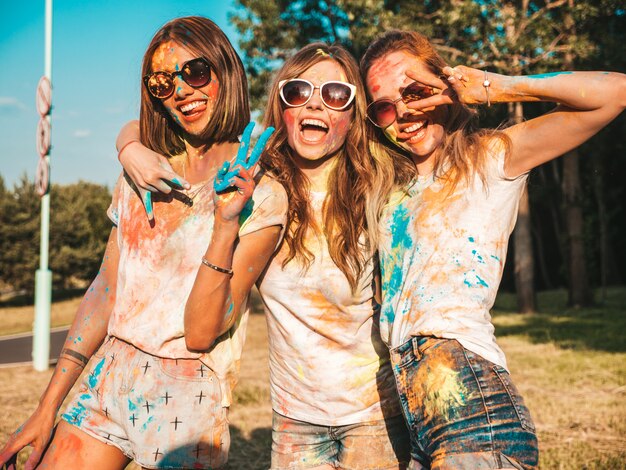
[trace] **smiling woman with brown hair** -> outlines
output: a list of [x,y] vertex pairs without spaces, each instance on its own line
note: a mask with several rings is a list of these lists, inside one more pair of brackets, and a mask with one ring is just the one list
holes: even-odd
[[[626,106],[626,75],[608,72],[561,72],[540,75],[511,77],[463,66],[449,67],[425,36],[411,31],[388,31],[370,45],[360,64],[371,101],[367,117],[378,129],[377,138],[387,143],[392,151],[413,162],[419,176],[389,201],[381,223],[380,251],[383,297],[380,328],[385,343],[389,346],[398,389],[411,436],[412,464],[417,468],[494,469],[498,468],[536,469],[539,451],[533,421],[507,370],[505,355],[496,342],[490,314],[502,275],[510,235],[516,221],[518,206],[530,170],[580,145],[618,116]],[[502,130],[480,129],[474,121],[477,113],[468,106],[537,101],[558,103],[551,112]]]
[[[40,468],[84,468],[123,469],[132,459],[144,468],[221,468],[226,464],[230,441],[228,418],[232,387],[236,384],[248,313],[248,293],[277,246],[286,221],[287,197],[280,184],[261,173],[253,177],[250,171],[260,147],[246,160],[251,129],[243,131],[249,116],[245,75],[242,64],[225,35],[212,21],[197,16],[171,20],[155,35],[144,56],[140,123],[142,144],[163,152],[176,169],[193,184],[188,190],[157,197],[154,202],[155,219],[148,222],[136,187],[123,175],[118,180],[108,214],[114,224],[100,271],[81,303],[50,383],[32,417],[12,436],[0,455],[0,463],[11,461],[13,455],[29,443],[35,448],[26,466],[31,469],[41,461]],[[58,409],[85,366],[82,383],[51,437]],[[243,132],[241,152],[236,137]]]

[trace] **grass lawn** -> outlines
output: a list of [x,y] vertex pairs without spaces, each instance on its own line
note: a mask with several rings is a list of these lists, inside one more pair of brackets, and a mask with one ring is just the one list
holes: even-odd
[[[497,337],[507,356],[513,377],[533,415],[537,427],[541,452],[541,468],[563,470],[598,469],[626,469],[626,287],[609,289],[605,305],[584,309],[566,309],[566,292],[558,291],[540,293],[538,302],[541,313],[526,316],[515,313],[515,297],[504,293],[499,296],[493,313]],[[271,412],[269,398],[267,344],[267,335],[264,316],[256,313],[251,319],[242,366],[241,382],[236,391],[230,415],[232,427],[231,468],[239,470],[268,469],[271,438]],[[52,372],[35,373],[28,367],[0,368],[0,442],[4,442],[10,433],[29,416]],[[0,307],[0,334],[28,331],[32,326],[33,307]],[[80,299],[71,299],[53,303],[52,326],[70,323]],[[255,298],[255,311],[260,312],[259,298]],[[20,457],[23,463],[27,452]]]

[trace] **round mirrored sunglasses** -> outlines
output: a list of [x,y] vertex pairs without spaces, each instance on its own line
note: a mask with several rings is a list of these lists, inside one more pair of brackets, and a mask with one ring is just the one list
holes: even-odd
[[180,76],[185,83],[194,88],[199,88],[208,84],[211,80],[211,67],[208,61],[203,58],[195,58],[184,63],[180,71],[173,72],[157,71],[151,73],[143,77],[144,83],[151,95],[160,99],[165,99],[172,95],[175,89],[174,80],[175,76]]

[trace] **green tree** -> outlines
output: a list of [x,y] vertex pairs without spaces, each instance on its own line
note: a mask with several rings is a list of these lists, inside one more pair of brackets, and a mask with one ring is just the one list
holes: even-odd
[[1,194],[0,221],[1,230],[0,243],[0,275],[3,283],[10,286],[14,289],[32,292],[34,287],[34,277],[39,255],[39,199],[34,190],[34,186],[24,174],[12,191],[8,191],[2,182]]
[[[574,34],[570,23],[562,22],[563,18],[590,13],[592,2],[580,2],[575,6],[565,0],[533,1],[529,0],[507,1],[486,0],[466,1],[455,0],[420,2],[405,0],[356,0],[277,2],[270,3],[259,0],[239,0],[240,10],[232,19],[244,38],[240,45],[251,77],[253,103],[258,106],[271,72],[294,50],[314,40],[341,42],[358,57],[374,36],[390,27],[417,30],[432,38],[436,46],[452,65],[460,63],[511,75],[526,74],[561,68],[567,56],[588,57],[594,49],[586,34]],[[516,284],[520,311],[526,312],[535,310],[533,252],[531,234],[530,202],[524,198],[514,238]],[[509,106],[508,118],[511,123],[520,122],[524,117],[523,106],[519,103]]]
[[111,224],[106,215],[106,211],[112,197],[106,187],[92,183],[80,182],[73,185],[52,185],[50,233],[50,267],[54,276],[53,281],[56,287],[69,288],[84,285],[96,276],[104,252]]
[[[71,185],[51,185],[51,192],[49,262],[55,288],[71,288],[85,286],[97,273],[111,227],[112,226],[105,213],[111,198],[108,188],[100,185],[82,182]],[[40,235],[40,199],[35,192],[34,185],[24,175],[13,190],[8,190],[0,176],[0,286],[32,294],[34,290],[34,282],[35,272],[39,265]]]

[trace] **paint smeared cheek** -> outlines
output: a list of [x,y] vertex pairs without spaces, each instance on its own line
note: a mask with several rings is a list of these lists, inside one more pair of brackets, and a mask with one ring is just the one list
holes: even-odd
[[397,131],[393,125],[391,125],[383,130],[384,134],[391,143],[400,148],[409,152],[411,152],[410,147],[406,143],[402,143],[397,140],[398,135]]
[[165,105],[165,108],[167,112],[178,125],[182,125],[181,121],[177,113],[177,109],[174,107]]
[[209,101],[214,103],[217,99],[219,87],[219,83],[216,79],[212,79],[212,80],[206,87],[206,89],[205,94],[208,100]]
[[343,145],[348,134],[351,122],[351,114],[347,115],[344,113],[337,115],[331,115],[330,120],[331,124],[327,141],[328,153],[333,152]]

